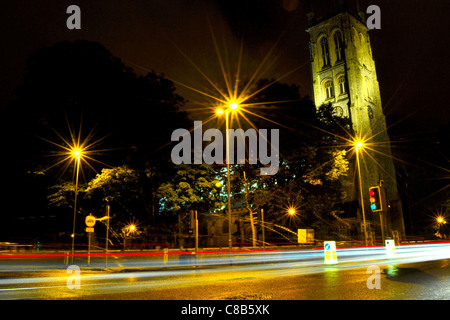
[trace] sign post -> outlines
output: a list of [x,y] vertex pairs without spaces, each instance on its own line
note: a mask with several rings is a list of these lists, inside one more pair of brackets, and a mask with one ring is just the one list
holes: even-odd
[[96,222],[96,218],[94,216],[90,215],[87,215],[85,219],[86,227],[87,225],[86,231],[88,234],[88,266],[90,263],[90,249],[91,235],[93,231],[94,233],[94,228],[93,228]]
[[334,264],[338,263],[337,258],[336,250],[336,246],[335,241],[325,241],[324,243],[325,263],[326,264]]
[[168,248],[164,248],[163,251],[163,262],[164,266],[167,264],[168,260],[168,250],[169,252]]

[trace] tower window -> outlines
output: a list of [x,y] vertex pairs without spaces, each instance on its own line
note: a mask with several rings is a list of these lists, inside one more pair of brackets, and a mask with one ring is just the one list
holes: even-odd
[[324,87],[325,91],[326,99],[329,99],[333,97],[334,96],[333,89],[333,85],[331,80],[329,80],[324,83]]
[[374,114],[373,109],[369,106],[367,107],[368,115],[369,119],[373,120],[372,119],[374,118]]
[[345,80],[345,76],[342,76],[338,78],[339,92],[340,95],[347,93],[346,92]]
[[342,33],[338,31],[339,32],[335,32],[334,36],[334,40],[336,56],[336,61],[340,61],[343,60],[344,48],[344,46],[342,38]]
[[323,66],[326,67],[330,66],[330,61],[329,48],[328,39],[325,37],[323,37],[320,42],[321,46],[323,63]]

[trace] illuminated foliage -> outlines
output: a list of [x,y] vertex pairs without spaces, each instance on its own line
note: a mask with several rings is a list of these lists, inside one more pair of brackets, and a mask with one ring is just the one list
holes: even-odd
[[198,210],[202,212],[208,212],[222,207],[225,200],[221,194],[222,185],[216,172],[212,166],[206,164],[196,165],[189,165],[184,164],[176,166],[176,172],[171,181],[167,182],[161,184],[157,191],[157,196],[159,200],[161,212],[166,213],[172,213],[179,214],[186,213],[190,210]]

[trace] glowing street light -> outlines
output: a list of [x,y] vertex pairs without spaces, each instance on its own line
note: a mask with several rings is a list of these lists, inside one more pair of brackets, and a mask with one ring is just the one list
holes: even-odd
[[294,216],[296,213],[296,209],[294,208],[290,208],[288,209],[288,213],[290,216]]
[[363,141],[357,139],[354,143],[356,154],[358,173],[359,178],[360,196],[361,205],[363,220],[363,224],[365,239],[366,246],[367,246],[367,242],[368,240],[366,224],[365,213],[363,197],[363,188],[362,183],[360,166],[359,153],[363,151],[365,145]]
[[[134,223],[130,223],[122,228],[123,238],[123,245],[124,251],[126,246],[126,241],[127,237],[128,237],[134,233],[137,232],[137,227]],[[132,239],[132,235],[130,238],[130,242]]]
[[79,175],[79,170],[82,153],[83,150],[77,147],[72,149],[72,156],[75,158],[76,174],[75,197],[74,202],[73,228],[72,239],[72,263],[73,261],[74,253],[75,233],[76,214],[77,206],[78,185]]
[[[77,202],[78,192],[79,174],[81,163],[82,161],[91,168],[95,170],[89,162],[89,160],[97,162],[105,165],[104,163],[93,158],[92,157],[94,149],[104,138],[103,137],[97,140],[92,141],[93,137],[92,130],[84,140],[81,139],[81,124],[78,133],[74,132],[68,122],[68,126],[71,138],[70,140],[65,138],[59,133],[54,131],[63,143],[58,143],[42,137],[39,138],[55,146],[56,146],[63,150],[53,154],[59,157],[62,156],[62,159],[58,161],[47,169],[48,170],[67,161],[64,171],[70,166],[72,161],[74,162],[75,182],[75,191],[73,222],[73,230],[71,235],[72,241],[72,262],[74,258],[75,228],[76,224]],[[97,150],[94,152],[98,153],[106,150]]]
[[239,107],[238,103],[233,101],[229,103],[228,108],[224,109],[220,108],[215,112],[219,115],[225,113],[226,119],[226,152],[227,174],[227,187],[228,209],[228,232],[229,240],[228,238],[229,245],[229,249],[231,252],[232,248],[231,225],[231,200],[230,196],[231,184],[230,180],[229,151],[229,112],[236,111]]
[[436,220],[438,232],[440,239],[441,237],[445,238],[445,234],[443,233],[445,232],[444,225],[448,222],[445,219],[445,217],[441,215],[440,215],[436,217]]

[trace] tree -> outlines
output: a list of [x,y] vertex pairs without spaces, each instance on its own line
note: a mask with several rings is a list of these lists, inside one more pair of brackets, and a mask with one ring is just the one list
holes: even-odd
[[[27,69],[24,75],[24,83],[16,89],[18,100],[10,107],[16,118],[16,125],[20,127],[24,135],[22,141],[33,157],[29,159],[37,160],[36,156],[54,150],[54,146],[33,137],[38,136],[48,139],[57,138],[53,130],[63,135],[68,134],[67,122],[77,129],[81,127],[82,137],[86,137],[92,131],[96,139],[102,139],[101,148],[115,150],[108,155],[108,165],[122,165],[124,161],[132,165],[143,167],[146,161],[152,162],[167,156],[165,146],[174,128],[185,127],[190,124],[186,113],[181,110],[184,104],[184,99],[175,93],[175,86],[162,75],[151,72],[143,76],[139,76],[106,49],[98,43],[86,41],[66,41],[39,50],[27,60]],[[72,139],[67,135],[66,140]]]
[[142,186],[146,184],[142,180],[147,179],[146,175],[139,172],[126,166],[121,166],[108,169],[103,169],[102,172],[89,182],[85,191],[87,197],[90,201],[90,206],[97,209],[98,215],[104,215],[105,200],[110,207],[110,219],[109,223],[110,231],[117,237],[124,237],[122,230],[129,224],[148,223],[149,217],[147,204],[148,190],[144,190]]
[[[342,178],[348,172],[348,161],[341,137],[346,137],[351,132],[349,119],[334,116],[331,105],[320,106],[317,111],[311,101],[307,98],[301,99],[298,87],[263,79],[258,82],[254,90],[262,90],[245,104],[263,105],[260,110],[255,107],[251,109],[255,115],[248,115],[249,120],[256,128],[278,128],[280,133],[280,170],[275,176],[259,176],[257,168],[261,165],[246,165],[234,169],[234,178],[232,183],[234,200],[247,202],[249,212],[263,207],[267,221],[280,222],[285,218],[286,209],[290,205],[294,205],[301,218],[296,220],[299,225],[321,229],[335,218],[331,214],[331,207],[343,200]],[[272,103],[269,101],[285,101]]]
[[219,176],[211,165],[206,164],[194,165],[181,164],[176,167],[176,172],[171,181],[166,182],[161,184],[157,191],[157,195],[159,199],[160,207],[161,212],[167,214],[184,214],[192,210],[197,210],[201,212],[208,212],[222,208],[224,204],[224,200],[221,194],[222,184]]
[[[2,144],[8,147],[8,157],[2,157],[2,167],[10,168],[4,181],[15,191],[33,178],[43,184],[38,188],[44,190],[54,185],[60,185],[60,196],[67,185],[61,184],[59,179],[68,181],[72,180],[74,167],[70,166],[64,171],[64,164],[53,166],[65,156],[52,157],[59,151],[65,151],[51,143],[67,146],[65,141],[77,140],[78,129],[81,133],[81,139],[91,138],[89,143],[95,143],[95,148],[102,151],[94,154],[89,167],[84,161],[80,178],[81,182],[88,182],[104,167],[119,167],[126,164],[131,168],[144,171],[148,168],[157,166],[161,168],[161,175],[165,173],[164,168],[170,160],[169,142],[173,129],[191,127],[191,121],[183,110],[185,100],[175,93],[175,85],[161,74],[150,72],[145,75],[138,75],[99,43],[87,41],[64,41],[49,47],[41,48],[27,60],[23,83],[16,90],[17,99],[11,102],[7,109],[2,111]],[[32,194],[13,194],[11,198],[18,197],[13,201],[18,202],[25,198],[31,198]],[[36,211],[38,209],[26,203],[19,208],[24,212]]]

